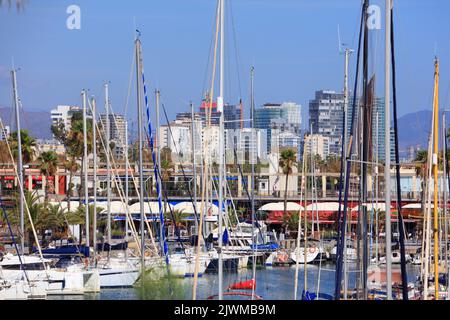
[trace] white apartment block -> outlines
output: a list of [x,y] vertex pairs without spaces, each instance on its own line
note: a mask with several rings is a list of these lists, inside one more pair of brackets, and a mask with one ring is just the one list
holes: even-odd
[[311,135],[306,135],[304,139],[304,146],[306,149],[306,153],[309,155],[313,154],[314,155],[318,155],[322,158],[320,159],[325,159],[329,156],[330,152],[330,138],[323,135],[318,134],[315,134]]

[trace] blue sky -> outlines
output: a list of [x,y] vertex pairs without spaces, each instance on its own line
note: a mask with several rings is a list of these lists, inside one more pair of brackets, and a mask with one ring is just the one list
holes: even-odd
[[[190,99],[198,106],[211,78],[210,53],[216,4],[216,0],[139,0],[117,1],[95,0],[27,0],[25,11],[19,13],[13,8],[0,8],[0,106],[12,106],[10,71],[13,58],[16,67],[22,68],[18,73],[19,91],[24,108],[28,110],[50,110],[58,104],[80,104],[80,90],[85,88],[98,98],[98,105],[103,106],[102,83],[106,80],[110,81],[111,99],[114,111],[124,113],[132,61],[135,24],[142,32],[143,54],[149,91],[153,92],[156,87],[161,90],[162,99],[172,119],[176,112],[187,111]],[[226,26],[226,78],[225,101],[236,102],[241,96],[245,102],[249,100],[249,72],[251,64],[255,66],[255,97],[257,105],[267,102],[294,101],[301,104],[306,116],[309,102],[317,89],[343,90],[343,56],[338,53],[337,29],[339,24],[342,41],[356,49],[361,0],[228,0]],[[450,0],[395,0],[396,38],[398,77],[399,115],[431,108],[433,77],[433,60],[436,51],[441,60],[441,107],[448,106],[450,83]],[[371,59],[373,70],[377,71],[377,92],[383,94],[384,30],[371,31]],[[71,3],[81,7],[81,30],[67,30],[66,25],[66,9]],[[127,114],[129,118],[135,118],[135,97],[131,94]],[[384,1],[375,0],[371,3],[381,5],[384,28]],[[351,81],[353,77],[356,60],[354,56],[351,61]]]

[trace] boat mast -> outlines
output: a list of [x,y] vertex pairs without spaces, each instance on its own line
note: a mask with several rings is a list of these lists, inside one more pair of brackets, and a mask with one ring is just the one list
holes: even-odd
[[219,199],[218,208],[219,206],[218,229],[218,263],[219,285],[219,300],[223,300],[223,279],[222,250],[223,242],[222,235],[223,201],[224,193],[223,195],[224,165],[224,94],[224,18],[225,0],[220,0],[220,66],[219,97],[217,97],[217,111],[220,112],[219,129],[219,183],[218,187]]
[[391,53],[390,48],[391,44],[390,40],[391,32],[391,0],[386,0],[386,8],[385,17],[386,21],[385,36],[385,166],[384,170],[385,180],[385,235],[386,267],[386,275],[387,297],[388,300],[392,300],[392,276],[391,253],[391,220],[390,207],[391,203],[390,188],[391,177],[390,176],[391,155],[390,136],[390,84],[391,86],[390,77],[390,71]]
[[144,195],[143,160],[143,148],[142,117],[141,94],[141,84],[140,86],[141,78],[140,76],[141,72],[140,40],[138,35],[135,41],[136,57],[136,75],[137,79],[136,86],[137,106],[138,120],[138,128],[139,150],[139,179],[140,199],[139,197],[140,205],[140,221],[141,243],[141,273],[143,277],[145,270],[145,248],[144,225]]
[[[107,173],[107,241],[110,247],[111,245],[111,183],[110,168],[111,170],[110,161],[110,138],[111,140],[110,133],[110,114],[109,109],[110,111],[109,90],[109,86],[106,81],[104,85],[105,96],[105,100],[106,122],[106,151]],[[109,257],[110,250],[108,250],[108,259]]]
[[[363,61],[363,96],[362,119],[362,135],[363,139],[362,144],[362,169],[361,184],[362,188],[361,193],[361,198],[362,204],[367,204],[368,194],[368,175],[367,170],[370,150],[369,141],[370,137],[369,136],[371,123],[367,120],[371,118],[370,113],[371,109],[369,105],[369,83],[368,79],[369,75],[369,61],[368,57],[369,51],[369,32],[367,23],[368,17],[367,11],[369,4],[369,0],[365,0],[365,5],[366,9],[364,13],[365,17],[364,32]],[[363,299],[367,301],[368,294],[367,281],[368,259],[368,233],[367,228],[368,222],[367,209],[367,205],[362,205],[360,209],[362,212],[361,226],[363,250],[362,279]]]
[[[125,207],[124,207],[126,211],[125,212],[125,242],[128,243],[129,221],[128,212],[127,214],[128,208],[127,210],[129,203],[129,170],[128,139],[128,122],[129,121],[125,120],[125,172]],[[125,247],[125,258],[127,259],[128,250]]]
[[[251,131],[253,147],[251,162],[251,210],[252,232],[252,244],[254,244],[252,248],[252,279],[256,282],[256,254],[258,238],[254,236],[255,228],[255,223],[254,219],[256,218],[255,211],[255,161],[257,160],[256,139],[256,134],[254,126],[254,65],[251,68],[251,101],[250,99],[251,106],[250,111],[251,127]],[[243,124],[242,100],[240,101],[241,109],[241,128]],[[252,301],[254,298],[255,290],[255,286],[252,286]],[[264,239],[262,243],[264,245]]]
[[[346,143],[348,140],[347,124],[348,122],[348,78],[349,56],[354,51],[346,47],[345,52],[345,59],[344,82],[344,124],[343,129],[344,131],[342,144],[342,154],[341,167],[342,165],[341,172],[345,172],[346,161],[343,160],[347,158],[347,152]],[[348,225],[344,224],[344,248],[343,255],[344,263],[344,299],[348,298],[347,297],[348,287],[348,280],[347,253],[347,226]],[[341,201],[339,201],[339,210],[341,210]],[[342,183],[342,176],[340,180],[340,183]],[[344,211],[343,214],[348,215]]]
[[[161,169],[161,152],[160,145],[161,147],[160,139],[159,126],[160,128],[159,118],[160,118],[159,114],[160,96],[160,91],[155,89],[156,103],[156,145],[157,153],[156,151],[157,160],[156,158],[157,167],[160,171]],[[158,193],[158,199],[162,199],[162,185],[161,176],[158,174],[156,174],[155,177],[157,181],[157,184],[159,184]],[[165,233],[163,221],[160,221],[160,239],[163,239],[164,233]]]
[[[442,181],[443,191],[443,202],[444,202],[443,206],[444,210],[443,209],[444,217],[443,215],[444,227],[444,239],[447,239],[444,241],[445,245],[444,251],[445,259],[445,274],[448,274],[448,248],[447,243],[448,235],[447,214],[448,208],[447,203],[448,205],[447,188],[447,176],[448,170],[447,166],[448,166],[447,152],[446,123],[445,110],[442,116],[442,134],[443,144],[442,142],[443,148],[443,177]],[[448,293],[450,293],[450,288],[448,285],[449,278],[447,278],[447,287]],[[449,294],[447,296],[447,301],[450,297]]]
[[97,138],[96,131],[96,102],[94,98],[92,98],[92,118],[93,140],[93,195],[94,199],[93,214],[93,247],[94,265],[96,266],[97,236],[97,191],[96,185],[97,183],[97,145],[96,136]]
[[[22,154],[21,131],[20,120],[19,105],[19,101],[17,89],[17,82],[16,71],[14,68],[11,72],[12,78],[13,92],[15,109],[16,121],[17,133],[18,155],[17,157],[18,165],[17,169],[19,178],[19,189],[23,187],[23,171]],[[21,252],[17,254],[24,254],[24,246],[25,248],[24,239],[25,232],[24,223],[24,194],[21,193],[19,200],[20,220],[21,242]]]
[[90,218],[89,220],[89,214],[88,191],[88,160],[87,137],[87,112],[86,108],[87,108],[86,102],[87,102],[86,96],[86,92],[84,89],[82,92],[83,114],[83,139],[84,155],[83,159],[84,175],[84,187],[85,209],[85,225],[86,245],[89,249],[90,246],[89,227]]
[[434,225],[433,229],[434,239],[434,268],[435,296],[435,300],[439,300],[439,269],[438,271],[439,263],[439,248],[438,229],[439,225],[438,220],[438,144],[439,112],[439,104],[438,106],[439,98],[439,61],[436,57],[435,62],[434,89],[434,99],[433,103],[434,113],[434,121],[433,125],[434,135],[433,160],[434,186],[434,206],[433,211]]
[[[197,212],[197,185],[196,164],[195,143],[195,133],[196,127],[194,121],[195,121],[194,114],[194,107],[192,102],[190,102],[191,116],[191,144],[192,155],[193,177],[193,202],[194,212],[198,213]],[[195,231],[197,235],[197,239],[198,239],[198,235],[200,231],[198,223],[199,225],[198,217],[195,217]]]

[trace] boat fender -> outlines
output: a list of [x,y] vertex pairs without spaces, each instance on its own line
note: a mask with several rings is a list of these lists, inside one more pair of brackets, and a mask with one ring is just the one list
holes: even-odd
[[316,247],[310,247],[309,250],[310,253],[314,253],[316,251]]

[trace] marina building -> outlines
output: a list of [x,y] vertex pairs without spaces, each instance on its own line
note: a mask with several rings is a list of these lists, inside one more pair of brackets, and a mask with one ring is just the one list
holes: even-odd
[[325,136],[317,134],[312,134],[314,135],[305,135],[304,142],[304,146],[306,149],[306,153],[310,155],[312,154],[316,155],[320,155],[321,159],[325,159],[329,156],[330,152],[329,145],[329,138]]
[[51,119],[52,125],[56,125],[61,123],[63,124],[66,131],[69,131],[71,127],[71,121],[73,113],[82,112],[82,108],[78,106],[61,105],[57,105],[56,109],[51,110]]
[[328,138],[329,140],[329,153],[335,155],[341,155],[341,137],[343,128],[344,94],[328,90],[320,90],[315,92],[315,99],[309,101],[309,123],[313,134],[318,134]]
[[[113,153],[116,158],[123,158],[125,155],[125,149],[126,121],[122,115],[116,114],[109,114],[109,126],[110,130],[109,134],[110,138],[110,142],[114,143]],[[106,114],[100,114],[100,121],[102,126],[106,131],[107,123],[107,118]]]

